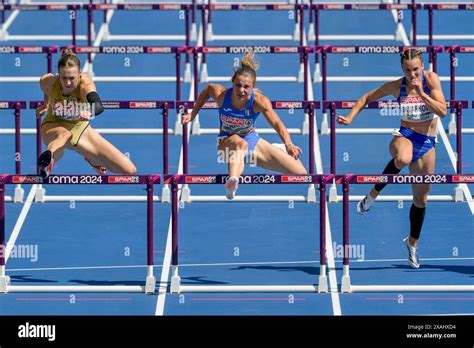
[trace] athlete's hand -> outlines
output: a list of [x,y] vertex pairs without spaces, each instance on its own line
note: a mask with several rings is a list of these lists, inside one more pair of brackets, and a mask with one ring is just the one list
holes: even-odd
[[36,108],[36,117],[39,118],[40,118],[47,112],[48,108],[48,104],[42,104]]
[[292,157],[296,159],[300,158],[299,157],[303,152],[301,148],[295,145],[291,144],[290,144],[286,146],[286,150],[288,154]]
[[421,81],[415,78],[410,81],[412,86],[413,86],[416,92],[419,96],[423,96],[424,92],[423,87]]
[[339,115],[338,118],[337,122],[342,125],[344,125],[346,126],[351,124],[352,120],[352,118],[347,116],[343,116]]
[[181,120],[182,124],[186,125],[187,124],[191,121],[191,117],[192,118],[190,113],[186,113],[188,114],[183,114]]

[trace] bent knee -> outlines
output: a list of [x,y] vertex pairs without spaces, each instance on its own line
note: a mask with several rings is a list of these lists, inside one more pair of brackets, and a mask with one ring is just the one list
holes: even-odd
[[410,155],[400,155],[395,158],[395,164],[398,169],[402,169],[411,163],[412,159],[412,156]]
[[123,170],[125,175],[132,175],[136,174],[137,170],[137,169],[133,163],[128,164]]

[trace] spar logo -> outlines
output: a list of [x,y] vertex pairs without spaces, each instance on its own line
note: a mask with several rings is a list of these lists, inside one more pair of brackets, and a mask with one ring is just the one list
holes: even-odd
[[42,47],[19,47],[19,53],[39,53],[43,52],[43,51]]
[[211,10],[231,10],[232,8],[232,6],[230,5],[211,5]]
[[353,4],[351,8],[355,10],[372,10],[380,8],[378,4]]
[[359,183],[387,183],[388,181],[388,177],[386,176],[357,176],[357,178],[356,182]]
[[215,183],[216,181],[216,176],[194,176],[190,177],[186,177],[185,179],[185,183],[202,184]]
[[474,183],[474,175],[454,175],[453,178],[453,182],[458,183]]
[[449,4],[439,4],[438,6],[437,4],[437,9],[444,10],[455,10],[459,9],[459,6],[454,4],[453,5]]
[[181,9],[181,5],[165,4],[160,4],[159,8],[162,10],[179,10]]
[[147,47],[146,52],[149,53],[171,53],[171,47]]
[[112,4],[98,4],[94,7],[98,10],[111,10],[116,8],[116,6]]
[[344,9],[344,5],[334,5],[328,4],[330,5],[323,5],[323,9],[330,10],[342,10]]
[[292,109],[297,108],[301,108],[303,107],[303,103],[301,102],[276,102],[275,104],[276,108],[280,108],[284,109],[285,108]]
[[275,5],[272,7],[276,10],[290,10],[294,9],[294,6],[290,5]]
[[334,53],[355,53],[356,51],[356,47],[352,46],[354,47],[331,47],[331,52]]
[[343,108],[351,108],[357,103],[355,102],[344,101],[341,103],[342,107]]
[[100,51],[100,47],[96,47],[89,46],[85,47],[76,47],[75,49],[77,53],[99,53]]
[[275,53],[298,53],[299,48],[297,47],[275,47],[274,50]]
[[227,53],[227,47],[204,47],[203,49],[203,53]]
[[127,183],[125,184],[132,183],[139,183],[139,176],[110,176],[108,179],[108,183],[112,184]]
[[297,175],[293,176],[282,176],[281,178],[281,182],[286,183],[311,183],[312,181],[312,177],[310,176],[304,176]]
[[474,52],[474,46],[472,46],[468,47],[470,46],[459,47],[460,52],[465,53],[470,53]]
[[43,183],[43,181],[41,177],[37,176],[13,176],[12,179],[12,183],[15,184],[39,184]]
[[48,5],[45,7],[49,10],[66,10],[67,8],[67,6],[63,5]]
[[157,107],[157,106],[156,102],[140,102],[134,101],[136,102],[130,102],[129,105],[130,108],[135,108],[148,109],[152,109]]
[[9,107],[9,102],[0,102],[0,109],[8,109]]

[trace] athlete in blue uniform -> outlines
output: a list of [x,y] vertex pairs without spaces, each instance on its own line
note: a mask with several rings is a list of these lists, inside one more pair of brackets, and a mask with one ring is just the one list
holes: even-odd
[[[398,100],[401,119],[401,128],[396,131],[390,145],[390,152],[393,158],[387,165],[382,174],[398,174],[407,164],[411,174],[433,174],[435,166],[435,149],[437,116],[444,117],[447,111],[445,98],[442,90],[440,81],[436,73],[423,71],[422,51],[415,49],[408,49],[401,54],[401,65],[405,76],[395,81],[389,82],[379,88],[369,92],[361,97],[346,117],[338,116],[338,122],[343,125],[349,125],[355,117],[369,102],[374,101],[388,95],[392,95]],[[409,252],[409,264],[414,268],[419,268],[419,262],[417,254],[418,241],[422,227],[430,184],[412,184],[413,202],[410,211],[410,236],[403,240]],[[357,204],[357,211],[361,214],[367,213],[375,199],[386,184],[376,184],[365,198]]]
[[[242,58],[241,65],[235,72],[232,78],[232,88],[226,89],[223,85],[209,84],[200,94],[191,113],[183,115],[182,120],[183,124],[187,124],[194,119],[208,99],[212,97],[219,104],[220,132],[217,139],[219,155],[228,166],[229,178],[225,186],[227,199],[233,199],[237,189],[239,177],[243,172],[246,161],[263,168],[287,174],[307,174],[306,170],[299,158],[302,152],[300,148],[292,143],[291,138],[286,128],[272,107],[271,101],[255,88],[257,67],[254,61],[254,55],[252,51]],[[270,144],[259,136],[255,128],[255,121],[260,112],[262,113],[281,138],[283,144]]]

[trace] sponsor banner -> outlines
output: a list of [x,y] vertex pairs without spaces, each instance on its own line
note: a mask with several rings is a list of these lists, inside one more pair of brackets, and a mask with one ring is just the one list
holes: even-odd
[[109,176],[108,179],[108,183],[112,184],[127,183],[139,183],[139,176]]
[[21,53],[41,53],[43,52],[43,48],[41,47],[19,47],[18,52]]
[[146,50],[147,53],[171,53],[172,51],[171,47],[147,47]]
[[185,183],[202,184],[215,183],[216,181],[216,176],[193,176],[191,177],[185,177]]
[[15,184],[39,184],[43,182],[42,178],[38,176],[13,176],[12,179],[12,183]]
[[356,182],[359,183],[387,183],[388,181],[388,177],[386,176],[382,176],[378,175],[376,176],[357,176]]
[[300,176],[302,175],[286,176],[285,175],[281,177],[281,182],[284,183],[311,183],[312,181],[312,177],[310,176]]
[[203,53],[227,53],[227,47],[204,47],[203,49]]
[[470,53],[474,52],[474,46],[461,46],[463,47],[459,47],[459,52],[464,53]]
[[297,108],[301,108],[303,107],[303,103],[301,102],[291,102],[293,101],[285,102],[279,101],[275,103],[275,107],[284,109],[285,108],[292,109]]
[[330,53],[355,53],[356,51],[356,47],[352,46],[353,47],[331,47]]
[[299,48],[297,47],[275,47],[274,50],[275,53],[297,53],[299,52]]
[[76,53],[99,53],[100,51],[100,47],[93,47],[90,46],[86,47],[76,47],[75,49]]
[[357,103],[354,101],[350,101],[352,102],[346,101],[345,101],[341,102],[342,109],[343,108],[351,108]]
[[156,102],[150,102],[136,101],[132,101],[130,102],[129,103],[129,107],[132,108],[149,109],[153,109],[157,108],[157,106]]
[[474,183],[474,175],[453,175],[453,182],[458,183]]

